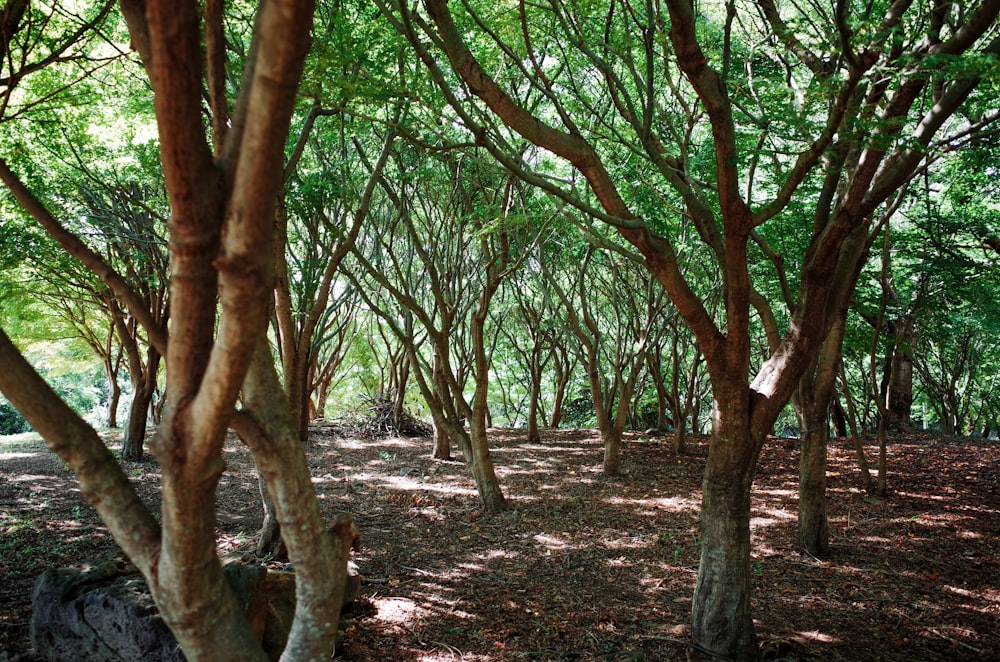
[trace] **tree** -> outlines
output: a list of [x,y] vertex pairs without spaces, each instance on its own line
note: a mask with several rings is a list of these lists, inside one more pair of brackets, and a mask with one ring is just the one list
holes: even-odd
[[610,476],[620,476],[622,437],[639,377],[646,366],[651,330],[664,305],[662,289],[656,288],[646,272],[638,267],[631,258],[615,254],[606,255],[591,244],[586,247],[582,262],[571,261],[568,284],[562,285],[553,265],[542,266],[550,287],[561,301],[568,327],[580,344],[580,362],[584,364],[597,425],[601,432],[604,445],[603,471]]
[[[750,488],[757,458],[768,433],[847,305],[864,255],[864,241],[874,213],[919,169],[928,149],[948,142],[937,135],[975,89],[981,74],[975,63],[994,60],[1000,48],[995,25],[1000,3],[986,0],[971,8],[942,2],[930,12],[906,3],[855,8],[843,1],[830,14],[803,14],[797,6],[780,10],[772,0],[759,0],[755,13],[737,14],[735,3],[698,6],[687,0],[602,6],[559,2],[503,7],[424,0],[424,15],[401,3],[379,2],[383,12],[408,40],[475,141],[524,178],[613,227],[640,252],[697,338],[713,385],[713,429],[703,485],[701,560],[693,603],[692,636],[698,649],[726,657],[756,657],[756,641],[750,609]],[[779,260],[758,230],[766,225],[784,225],[790,204],[811,189],[821,193],[808,201],[815,208],[796,270],[797,288],[782,324],[751,278],[748,263],[752,244]],[[683,270],[666,209],[688,216],[718,267],[723,283],[724,317],[717,323]],[[509,149],[511,132],[559,158],[586,181],[586,189],[561,184],[574,178],[544,155],[526,161]],[[752,371],[751,310],[768,329],[769,355]],[[665,210],[661,216],[638,215],[632,184],[661,196]],[[758,53],[740,30],[765,35]],[[436,53],[443,53],[459,82],[441,67]]]
[[[326,659],[332,653],[352,533],[349,522],[338,523],[330,533],[322,522],[304,455],[269,353],[263,339],[272,295],[275,241],[273,220],[290,120],[310,38],[313,3],[276,0],[262,4],[255,18],[249,59],[233,105],[226,94],[223,3],[207,2],[203,21],[198,2],[168,3],[151,0],[120,3],[132,41],[148,73],[155,100],[162,164],[171,211],[169,222],[171,324],[169,336],[142,312],[140,299],[124,279],[62,227],[5,163],[0,163],[0,177],[26,210],[69,251],[101,276],[146,329],[151,344],[165,355],[168,402],[153,450],[162,470],[161,522],[153,518],[93,429],[64,404],[21,356],[6,334],[0,333],[0,389],[78,475],[82,491],[102,516],[113,536],[149,583],[156,604],[189,659],[238,660],[265,659],[224,576],[216,550],[214,492],[223,469],[222,446],[231,423],[250,446],[273,499],[297,575],[295,617],[284,654],[289,659]],[[207,98],[214,128],[209,136],[203,122],[203,98]],[[242,390],[243,409],[233,408]]]
[[[325,111],[316,103],[311,107],[301,128],[298,143],[285,169],[292,180],[285,186],[286,197],[278,212],[278,224],[290,238],[282,250],[277,251],[277,284],[275,292],[275,326],[283,370],[284,385],[302,441],[307,438],[313,375],[319,370],[318,361],[323,344],[337,334],[327,335],[349,319],[338,319],[338,310],[345,299],[334,291],[335,280],[343,260],[351,250],[369,211],[372,193],[384,167],[395,134],[389,130],[383,139],[382,154],[365,182],[355,182],[358,162],[369,162],[362,142],[355,137],[352,145],[347,142],[347,125],[354,123],[342,114]],[[317,117],[332,114],[340,121],[339,130],[334,131],[333,144],[316,138],[315,156],[320,168],[308,174],[294,173]],[[291,187],[298,195],[291,200]],[[341,312],[348,313],[351,307],[344,306]],[[289,261],[294,262],[295,270],[289,268]],[[337,155],[334,160],[324,154]]]
[[[423,164],[409,150],[396,154],[397,169],[391,182],[387,176],[380,179],[387,198],[381,232],[360,242],[356,251],[358,289],[371,309],[407,349],[412,373],[437,427],[459,446],[472,471],[484,507],[493,513],[507,508],[489,452],[487,418],[490,360],[485,331],[491,303],[502,282],[518,267],[532,241],[519,237],[512,218],[525,208],[518,183],[490,163],[471,155],[461,160],[449,153]],[[419,325],[430,346],[431,357],[419,352],[413,325]],[[466,395],[466,382],[473,381],[472,400]],[[439,441],[434,456],[442,455]]]
[[[108,262],[116,265],[116,270],[124,276],[140,297],[153,322],[161,329],[165,328],[169,311],[167,285],[169,277],[166,243],[161,235],[165,220],[155,212],[150,193],[135,186],[108,186],[102,190],[92,188],[83,192],[89,215],[105,245]],[[161,353],[153,344],[142,338],[134,318],[126,316],[118,300],[101,291],[131,378],[132,398],[121,450],[123,459],[141,461],[149,412],[158,384],[158,376]]]

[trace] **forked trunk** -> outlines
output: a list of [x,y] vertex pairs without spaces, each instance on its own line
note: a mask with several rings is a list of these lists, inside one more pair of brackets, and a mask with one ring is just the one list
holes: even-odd
[[[200,475],[186,476],[178,462],[171,464],[165,455],[158,454],[161,463],[163,491],[166,496],[162,502],[163,536],[154,592],[156,604],[166,624],[174,634],[186,657],[192,660],[231,659],[267,660],[254,635],[239,603],[225,578],[215,547],[214,492],[221,469],[214,476]],[[176,419],[173,414],[168,414],[167,425]]]

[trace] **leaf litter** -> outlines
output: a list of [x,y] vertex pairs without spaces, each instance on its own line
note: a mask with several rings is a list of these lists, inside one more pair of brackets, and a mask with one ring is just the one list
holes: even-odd
[[[687,455],[674,456],[666,439],[627,434],[621,478],[601,474],[602,442],[594,430],[544,431],[541,443],[528,443],[522,430],[490,430],[491,452],[511,510],[495,515],[481,510],[470,473],[462,462],[431,459],[429,438],[367,439],[329,425],[314,426],[306,448],[323,514],[351,513],[362,540],[354,559],[364,576],[361,599],[342,616],[347,636],[335,660],[416,660],[583,660],[640,661],[701,659],[692,649],[688,624],[699,555],[699,488],[707,451],[705,438],[691,437]],[[890,443],[888,497],[876,498],[863,493],[850,440],[836,439],[830,442],[828,480],[831,554],[822,560],[802,552],[796,542],[797,446],[795,440],[773,439],[764,447],[754,484],[752,522],[753,607],[763,660],[1000,660],[1000,445],[993,441],[949,439],[923,434],[893,437]],[[29,650],[30,593],[34,579],[44,568],[115,553],[115,546],[66,467],[36,441],[0,454],[0,658]],[[220,482],[217,514],[220,551],[252,549],[261,517],[252,457],[235,439],[226,444],[227,470]],[[124,463],[142,498],[155,513],[159,486],[154,463]]]

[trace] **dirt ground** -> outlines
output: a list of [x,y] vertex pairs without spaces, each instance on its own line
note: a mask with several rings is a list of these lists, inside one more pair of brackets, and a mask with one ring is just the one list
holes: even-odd
[[[481,511],[470,474],[461,462],[432,460],[428,439],[368,440],[341,436],[334,427],[319,426],[306,444],[317,491],[325,513],[351,512],[364,546],[355,558],[365,578],[361,603],[346,615],[349,628],[336,660],[599,660],[692,660],[688,622],[699,553],[699,487],[706,454],[704,439],[692,439],[689,455],[674,457],[667,441],[631,435],[624,450],[624,477],[609,480],[600,472],[601,444],[595,431],[551,431],[537,444],[528,444],[522,431],[492,430],[494,461],[511,510],[494,516]],[[797,452],[794,440],[773,439],[764,449],[754,488],[753,535],[754,610],[764,658],[791,660],[1000,660],[1000,443],[920,436],[894,439],[890,450],[889,499],[872,498],[861,491],[854,457],[846,439],[831,443],[829,476],[832,554],[821,560],[800,552],[795,544]],[[0,650],[10,656],[29,649],[30,592],[35,576],[46,567],[83,561],[116,550],[101,524],[79,493],[70,470],[30,436],[0,438]],[[218,510],[220,548],[250,548],[261,518],[256,483],[249,454],[235,441],[226,446],[228,469],[222,478]],[[125,464],[142,497],[155,510],[159,488],[155,463]]]

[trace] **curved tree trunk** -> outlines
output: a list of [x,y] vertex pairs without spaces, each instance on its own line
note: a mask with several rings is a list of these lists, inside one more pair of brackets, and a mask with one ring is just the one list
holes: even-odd
[[296,603],[295,619],[282,659],[311,659],[321,650],[325,659],[333,649],[347,573],[347,561],[355,536],[350,520],[338,520],[328,529],[322,519],[302,444],[297,438],[296,422],[292,417],[266,343],[263,339],[254,354],[243,388],[244,409],[237,418],[237,427],[241,437],[253,452],[261,481],[263,501],[271,506],[286,544],[289,558],[296,570]]
[[[496,474],[489,449],[487,430],[488,410],[489,366],[484,335],[489,303],[499,284],[499,278],[495,277],[484,290],[480,297],[478,309],[473,313],[470,327],[475,367],[475,387],[471,409],[464,412],[469,419],[472,468],[478,492],[485,508],[490,512],[501,512],[508,508]],[[456,400],[461,396],[457,393]]]
[[492,513],[501,512],[507,509],[507,503],[500,486],[489,451],[488,441],[485,426],[475,425],[471,427],[470,441],[472,450],[472,460],[471,465],[478,493],[485,509]]
[[847,405],[848,413],[847,420],[853,447],[857,457],[863,488],[867,494],[875,494],[875,483],[872,477],[862,441],[858,432],[856,411],[842,360],[838,368],[840,382]]

